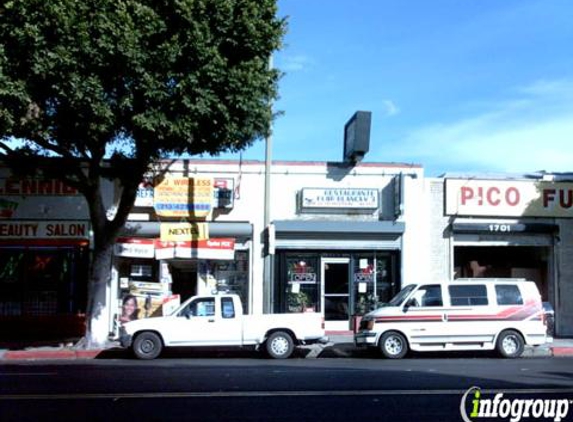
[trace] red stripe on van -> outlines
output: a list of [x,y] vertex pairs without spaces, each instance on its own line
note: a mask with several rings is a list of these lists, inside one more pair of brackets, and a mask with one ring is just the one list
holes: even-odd
[[375,322],[429,322],[442,321],[442,314],[438,315],[420,315],[388,316],[384,316],[376,317]]
[[507,308],[502,311],[495,314],[455,314],[454,311],[445,311],[437,315],[420,315],[386,316],[379,316],[375,317],[375,322],[379,323],[388,322],[433,322],[442,321],[444,312],[447,316],[447,320],[453,322],[483,320],[492,321],[518,321],[530,319],[533,320],[540,320],[542,308],[539,302],[534,300],[528,302],[523,305],[513,306]]

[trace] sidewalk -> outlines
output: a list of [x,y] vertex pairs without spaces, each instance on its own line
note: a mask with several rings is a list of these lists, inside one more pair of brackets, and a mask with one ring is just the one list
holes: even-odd
[[[70,360],[103,358],[114,358],[117,353],[118,360],[123,358],[127,355],[123,349],[119,349],[117,345],[111,344],[109,348],[95,349],[88,349],[78,348],[70,344],[64,344],[57,346],[41,346],[13,348],[15,347],[5,348],[0,343],[0,361],[31,360]],[[305,357],[312,358],[347,358],[368,356],[367,350],[354,347],[352,331],[344,332],[331,332],[327,333],[330,340],[326,345],[316,345],[309,347],[310,351]],[[535,348],[531,347],[526,347],[523,357],[552,357],[573,356],[573,339],[554,339],[553,343]]]

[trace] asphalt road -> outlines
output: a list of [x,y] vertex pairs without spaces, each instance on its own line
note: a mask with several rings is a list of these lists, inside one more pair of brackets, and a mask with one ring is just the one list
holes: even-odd
[[483,398],[502,392],[505,398],[538,399],[563,399],[571,409],[563,420],[573,420],[573,358],[537,358],[510,360],[483,358],[422,358],[393,361],[380,359],[292,359],[281,361],[263,359],[252,356],[239,357],[160,359],[152,362],[119,359],[66,362],[24,362],[0,365],[0,421],[89,421],[93,420],[174,421],[385,421],[461,421],[460,406],[464,394],[472,386],[481,388]]

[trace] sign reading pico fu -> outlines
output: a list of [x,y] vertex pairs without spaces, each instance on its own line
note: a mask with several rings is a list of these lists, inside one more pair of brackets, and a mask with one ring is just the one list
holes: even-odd
[[562,183],[539,181],[499,180],[451,179],[446,179],[445,183],[446,197],[446,215],[466,216],[535,217],[573,217],[573,183]]

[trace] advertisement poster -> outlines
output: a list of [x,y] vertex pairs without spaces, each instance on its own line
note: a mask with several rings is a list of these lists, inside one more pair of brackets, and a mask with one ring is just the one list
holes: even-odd
[[193,178],[182,177],[178,178],[165,178],[158,183],[154,188],[153,199],[154,207],[157,215],[165,217],[181,217],[201,219],[205,219],[209,217],[213,206],[213,182],[212,178]]

